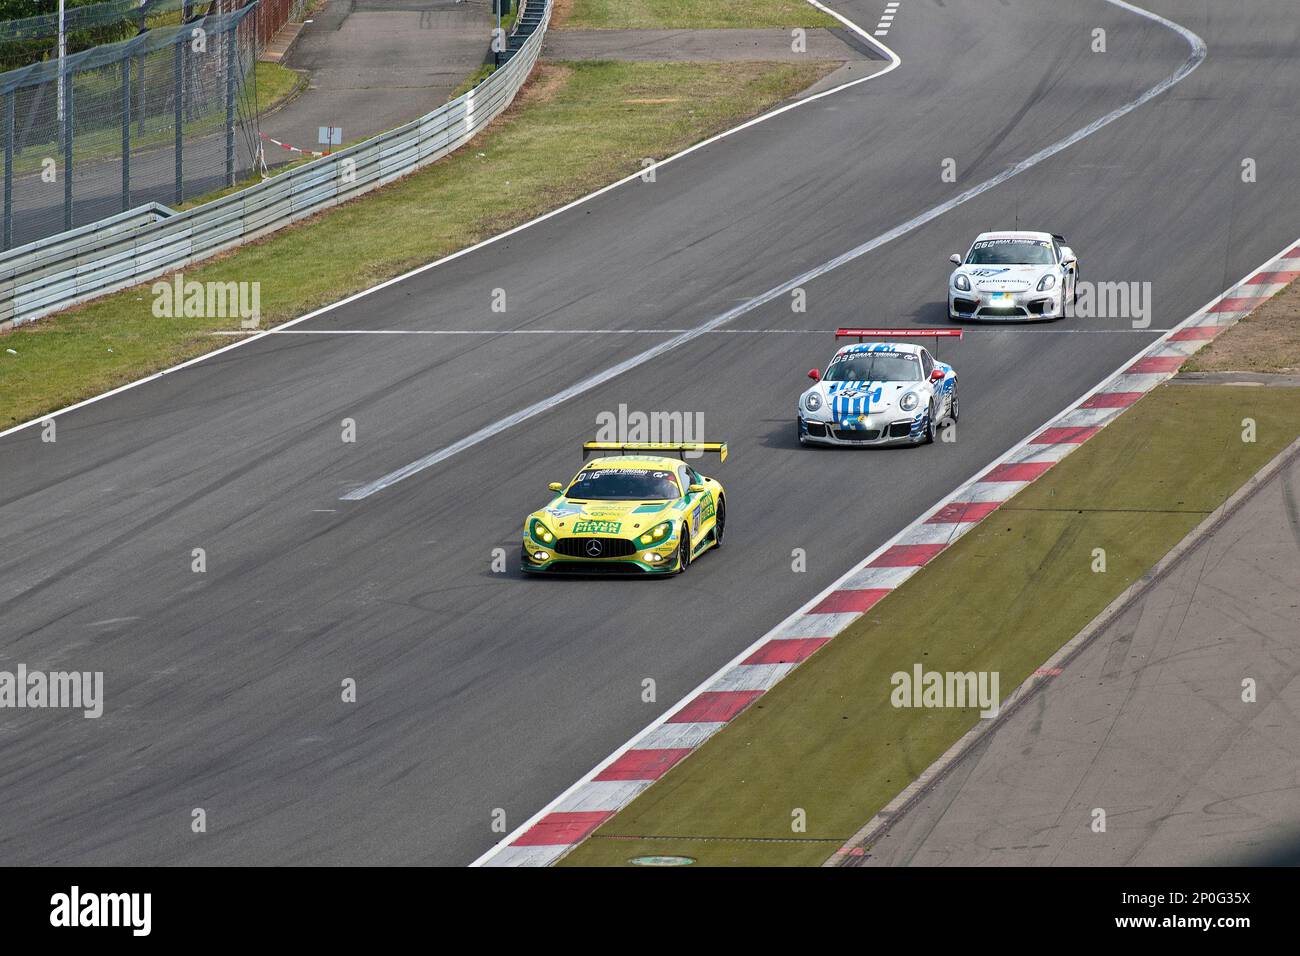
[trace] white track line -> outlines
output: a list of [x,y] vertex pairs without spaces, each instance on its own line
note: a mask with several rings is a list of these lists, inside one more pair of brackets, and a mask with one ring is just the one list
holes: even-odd
[[[1030,443],[1041,429],[1035,428],[1004,454],[978,469],[972,477],[938,500],[911,523],[861,561],[854,563],[849,570],[713,673],[637,734],[599,763],[581,778],[470,864],[473,868],[482,866],[525,833],[573,794],[662,725],[687,702],[696,698],[734,667],[738,666],[787,625],[795,621],[825,598],[840,588],[843,583],[934,515],[964,489],[997,465],[1008,461]],[[1132,6],[1123,0],[1106,1],[1168,26],[1187,39],[1194,54],[1163,88],[1167,89],[1191,72],[1205,58],[1206,48],[1200,37],[1164,18]],[[1084,395],[1065,406],[1047,421],[1056,420],[1116,379],[1142,355],[1153,350],[1164,340],[1164,336],[1131,358]],[[1169,335],[1222,299],[1234,285],[1166,334]],[[1144,94],[1143,103],[1152,97]]]
[[[558,208],[487,239],[269,329],[92,397],[1,431],[0,438],[73,411],[207,360],[357,301],[369,295],[500,241],[559,215],[626,184],[643,179],[646,169],[640,170]],[[665,166],[723,139],[798,108],[890,73],[902,62],[890,48],[870,36],[846,18],[815,0],[805,1],[839,20],[879,50],[889,61],[889,65],[879,71],[779,107],[715,135],[653,164],[648,170]]]
[[[303,329],[271,330],[261,333],[251,333],[232,330],[213,332],[212,335],[233,336],[242,334],[344,336],[375,335],[486,336],[528,335],[659,335],[688,332],[688,328],[643,328],[639,329],[456,329],[446,330],[424,329]],[[1004,332],[1014,329],[1016,333],[1089,334],[1158,334],[1171,330],[1167,328],[1065,328],[993,323],[985,326],[968,326],[963,329],[965,334],[984,332]],[[835,333],[836,329],[767,328],[720,328],[711,330],[711,334],[794,334],[824,336]]]
[[1100,129],[1140,107],[1190,74],[1205,59],[1206,46],[1199,36],[1157,15],[1138,10],[1122,0],[1107,0],[1116,5],[1133,10],[1175,29],[1186,38],[1193,52],[1178,70],[1133,100],[983,182],[889,230],[734,307],[695,328],[690,329],[514,413],[342,495],[340,500],[361,501],[398,483],[657,358],[819,278],[932,221],[1061,152]]

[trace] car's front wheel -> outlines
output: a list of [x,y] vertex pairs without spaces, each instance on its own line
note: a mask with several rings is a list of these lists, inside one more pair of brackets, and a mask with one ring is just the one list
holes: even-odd
[[932,444],[935,440],[937,429],[937,416],[933,407],[932,407],[925,423],[925,431],[922,443],[926,445]]
[[685,524],[683,524],[680,533],[680,539],[678,553],[679,562],[677,572],[679,574],[685,573],[691,562],[691,545],[689,533]]
[[726,511],[725,498],[719,497],[717,505],[717,509],[714,530],[714,546],[720,548],[722,544],[725,529]]

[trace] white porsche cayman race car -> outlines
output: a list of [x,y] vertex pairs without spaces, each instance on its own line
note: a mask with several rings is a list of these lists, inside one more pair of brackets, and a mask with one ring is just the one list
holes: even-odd
[[951,275],[948,290],[948,310],[951,319],[1039,320],[1061,318],[1065,313],[1066,304],[1074,302],[1077,295],[1078,265],[1075,255],[1061,236],[1042,232],[985,232],[976,238],[965,258],[955,254],[949,258],[957,267]]
[[802,394],[797,405],[797,427],[799,444],[846,446],[919,444],[933,442],[941,421],[958,418],[957,375],[952,367],[936,360],[920,345],[862,341],[868,337],[961,337],[961,329],[919,330],[839,329],[836,338],[857,337],[859,342],[839,348],[823,375],[815,368],[807,374],[817,383]]

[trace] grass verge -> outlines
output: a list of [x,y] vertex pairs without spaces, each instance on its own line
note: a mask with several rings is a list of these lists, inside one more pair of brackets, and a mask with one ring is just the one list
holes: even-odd
[[803,0],[753,0],[740,4],[723,0],[558,0],[553,14],[555,27],[577,29],[645,29],[662,28],[685,29],[804,27],[841,27],[841,23]]
[[[1004,697],[1300,433],[1300,389],[1168,384],[1160,387],[950,547],[609,821],[564,860],[567,865],[619,865],[638,855],[686,855],[706,865],[816,865],[823,861],[979,720],[976,709],[896,709],[890,704],[891,675],[921,663],[927,671],[998,671]],[[1257,422],[1257,441],[1242,442],[1242,418]],[[791,833],[792,811],[806,811],[807,832]],[[1094,550],[1106,551],[1107,570],[1093,574]]]
[[1190,358],[1183,366],[1183,371],[1211,372],[1300,373],[1300,280],[1296,280]]
[[[763,111],[812,84],[837,65],[829,62],[790,64],[733,63],[719,64],[585,62],[541,65],[511,108],[467,147],[392,185],[184,272],[188,281],[260,282],[263,326],[281,322],[503,231],[641,168],[641,157],[667,155]],[[213,331],[238,328],[238,319],[154,318],[147,284],[0,335],[0,426],[16,424],[230,342]]]

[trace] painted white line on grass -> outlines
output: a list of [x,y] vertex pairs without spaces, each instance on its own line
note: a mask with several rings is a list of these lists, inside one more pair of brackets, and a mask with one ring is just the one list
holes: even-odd
[[[618,377],[747,314],[888,243],[915,230],[1061,152],[1151,100],[1189,75],[1203,60],[1207,49],[1200,37],[1165,19],[1142,11],[1146,16],[1170,25],[1186,38],[1193,52],[1178,70],[1134,99],[966,191],[849,250],[790,279],[688,331],[679,334],[491,424],[344,494],[340,500],[361,501]],[[1137,10],[1123,0],[1107,0],[1117,5]]]

